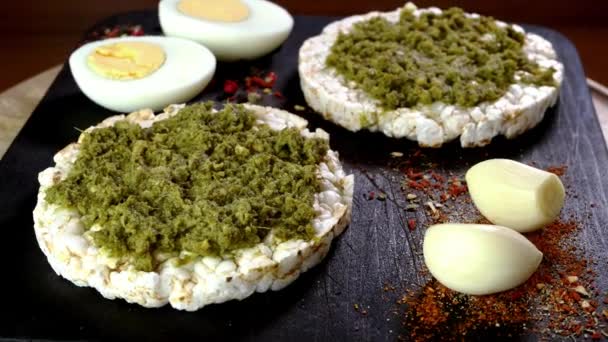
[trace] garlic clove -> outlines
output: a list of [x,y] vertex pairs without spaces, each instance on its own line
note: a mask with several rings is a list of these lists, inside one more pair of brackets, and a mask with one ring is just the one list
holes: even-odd
[[529,232],[541,228],[555,220],[559,215],[564,203],[565,195],[564,187],[560,179],[554,174],[509,159],[491,159],[479,163],[470,168],[466,175],[467,186],[474,203],[481,213],[490,221],[495,224],[511,228],[520,232]]
[[509,228],[491,225],[471,224],[440,224],[429,227],[424,237],[423,248],[424,261],[433,276],[443,285],[455,291],[475,295],[485,295],[505,291],[524,283],[536,270],[541,263],[543,255],[534,245],[521,234]]

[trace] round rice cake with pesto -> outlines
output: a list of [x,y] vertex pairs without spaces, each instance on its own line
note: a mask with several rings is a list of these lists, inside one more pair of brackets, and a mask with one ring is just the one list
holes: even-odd
[[307,120],[278,109],[253,105],[228,105],[217,111],[208,103],[189,106],[171,105],[159,116],[148,110],[112,117],[82,132],[77,143],[70,144],[54,156],[55,165],[39,173],[40,190],[33,215],[35,234],[39,245],[55,272],[77,285],[93,287],[108,299],[120,298],[147,307],[159,307],[168,303],[176,309],[192,311],[209,304],[245,298],[256,292],[281,289],[324,258],[334,237],[341,233],[350,220],[354,178],[344,172],[336,153],[329,148],[327,133],[319,129],[313,132],[307,130]]
[[476,14],[469,14],[456,7],[443,11],[435,7],[420,9],[408,2],[404,7],[391,12],[375,12],[349,17],[332,23],[324,28],[321,34],[305,41],[299,52],[299,73],[303,92],[308,105],[327,119],[354,132],[364,129],[381,132],[390,137],[405,138],[416,141],[422,146],[437,147],[459,137],[462,147],[484,146],[498,135],[513,138],[534,127],[543,119],[546,110],[556,103],[563,75],[563,69],[550,42],[535,34],[525,32],[523,28]]

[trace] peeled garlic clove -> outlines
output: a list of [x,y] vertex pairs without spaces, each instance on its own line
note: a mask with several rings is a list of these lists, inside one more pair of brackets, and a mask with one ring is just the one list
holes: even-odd
[[479,163],[470,168],[466,175],[467,186],[474,203],[481,213],[490,221],[495,224],[511,228],[520,232],[529,232],[540,228],[552,222],[557,218],[564,203],[565,193],[563,184],[556,175],[518,162],[506,159],[491,159]]
[[491,225],[471,224],[440,224],[429,227],[425,235],[423,245],[424,261],[433,276],[443,285],[455,291],[475,295],[486,295],[511,289],[523,283],[533,274],[540,264],[543,256],[541,252],[528,240],[521,234],[509,228]]

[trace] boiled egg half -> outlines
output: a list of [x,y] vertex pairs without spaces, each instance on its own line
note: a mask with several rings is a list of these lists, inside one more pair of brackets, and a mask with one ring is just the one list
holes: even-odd
[[216,59],[208,49],[197,43],[184,39],[172,37],[145,36],[143,37],[121,37],[89,43],[80,47],[70,56],[69,63],[75,81],[86,96],[97,104],[111,110],[121,112],[130,112],[144,108],[149,108],[158,111],[170,104],[186,102],[200,93],[213,77],[216,66]]
[[280,46],[291,32],[293,25],[293,18],[285,9],[269,1],[263,0],[161,0],[159,4],[159,17],[161,26],[165,35],[186,38],[199,42],[209,48],[220,61],[231,61],[243,59],[253,59],[263,56]]

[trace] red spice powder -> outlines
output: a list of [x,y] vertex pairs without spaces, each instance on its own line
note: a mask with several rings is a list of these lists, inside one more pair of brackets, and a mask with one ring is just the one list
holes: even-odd
[[407,192],[410,190],[418,192],[417,195],[423,195],[430,200],[437,199],[442,202],[446,202],[450,199],[454,199],[468,193],[468,190],[464,180],[453,176],[447,177],[441,174],[432,167],[435,166],[428,163],[414,163],[417,164],[426,165],[427,169],[418,169],[412,166],[412,160],[416,160],[425,156],[418,150],[411,155],[411,158],[402,163],[407,167],[400,168],[404,176],[402,184],[402,191]]
[[83,44],[89,42],[102,39],[112,38],[124,36],[141,36],[145,34],[142,25],[117,25],[115,26],[102,28],[98,30],[91,32],[86,38]]
[[[409,335],[401,337],[417,341],[444,340],[462,340],[468,337],[482,338],[501,337],[513,337],[533,333],[548,337],[557,335],[578,337],[586,333],[596,336],[600,328],[595,318],[598,314],[590,299],[588,300],[574,289],[579,285],[589,290],[593,282],[593,272],[589,273],[589,261],[581,256],[573,242],[579,227],[575,221],[559,221],[527,236],[544,254],[544,259],[536,273],[524,284],[512,290],[497,294],[485,296],[471,296],[458,293],[446,288],[434,280],[430,281],[422,290],[415,294],[410,293],[402,298],[398,303],[407,305],[403,324]],[[589,309],[583,309],[583,301],[589,302]]]
[[409,219],[408,222],[408,227],[410,231],[411,231],[415,230],[416,226],[416,220],[414,219]]
[[137,25],[131,29],[131,35],[136,36],[143,36],[144,34],[143,28],[141,26]]
[[[469,192],[463,177],[441,174],[433,164],[424,162],[420,160],[425,155],[418,149],[406,159],[401,159],[393,160],[393,169],[400,170],[402,174],[401,189],[410,204],[403,208],[409,211],[416,208],[427,210],[430,221],[425,223],[439,223],[449,221],[449,218],[455,210],[453,204],[457,204],[455,200],[460,199]],[[424,166],[422,167],[412,167],[413,164]],[[456,206],[467,202],[466,199]]]
[[554,174],[561,177],[561,176],[565,175],[565,174],[567,170],[567,166],[563,165],[559,166],[552,166],[547,168],[546,171]]
[[415,172],[413,168],[407,168],[405,172],[406,177],[411,181],[414,181],[423,177],[425,173],[421,172]]
[[449,187],[448,185],[447,193],[453,197],[457,197],[468,192],[468,189],[466,185],[462,183],[459,179],[455,178],[451,178],[449,182]]
[[224,92],[231,95],[236,93],[238,89],[238,84],[236,81],[230,80],[225,80],[223,88]]
[[245,83],[246,89],[249,91],[253,90],[258,87],[265,88],[272,88],[277,80],[277,74],[274,72],[268,72],[265,76],[261,77],[256,75],[245,77]]
[[375,193],[376,192],[372,191],[368,194],[368,197],[367,195],[368,200],[373,200],[375,197]]
[[283,95],[280,91],[271,89],[274,87],[278,77],[276,73],[271,71],[271,72],[264,73],[257,70],[253,70],[251,75],[245,77],[242,81],[229,79],[224,81],[223,86],[223,90],[226,95],[229,95],[228,100],[240,102],[239,100],[255,103],[262,99],[264,95],[269,95],[282,99]]
[[440,183],[444,182],[445,180],[446,179],[442,176],[438,174],[433,171],[431,171],[430,174],[433,179]]

